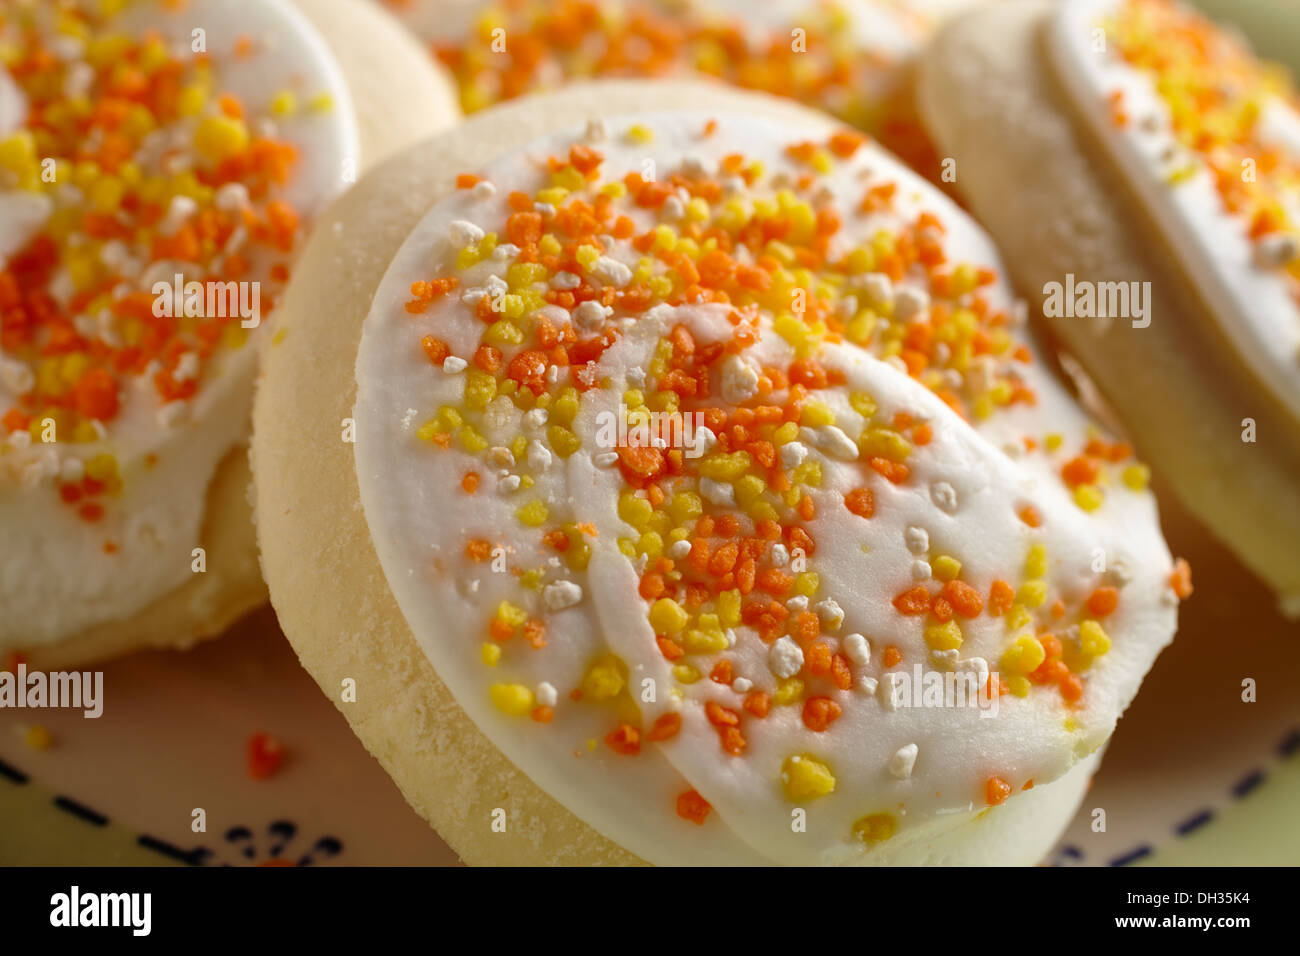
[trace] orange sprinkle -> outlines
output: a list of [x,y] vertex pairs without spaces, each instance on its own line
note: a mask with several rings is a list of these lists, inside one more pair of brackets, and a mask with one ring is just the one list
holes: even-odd
[[1193,591],[1191,576],[1191,569],[1189,563],[1184,558],[1178,558],[1175,562],[1174,570],[1170,573],[1169,583],[1175,594],[1180,600],[1184,600],[1192,595]]
[[1089,596],[1086,602],[1087,609],[1094,617],[1104,617],[1112,613],[1117,608],[1119,595],[1117,589],[1113,587],[1106,586],[1097,588]]
[[619,754],[627,756],[637,755],[640,751],[640,730],[628,723],[621,723],[605,737],[605,743],[610,749]]
[[802,721],[811,730],[815,732],[825,732],[841,714],[842,710],[838,703],[826,697],[812,697],[806,701],[802,711]]
[[658,717],[647,734],[647,739],[651,741],[662,741],[670,739],[680,732],[682,721],[680,714],[676,713],[665,713]]
[[986,800],[989,806],[997,806],[1003,803],[1012,792],[1012,788],[1006,781],[994,775],[986,780],[985,791]]
[[695,790],[689,790],[679,795],[676,799],[676,812],[678,816],[697,825],[703,825],[711,809],[711,805]]

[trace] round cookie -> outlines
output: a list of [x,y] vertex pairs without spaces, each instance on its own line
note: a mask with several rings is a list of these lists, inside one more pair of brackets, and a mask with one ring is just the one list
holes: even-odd
[[[213,635],[267,598],[257,564],[247,487],[246,443],[259,321],[273,303],[311,218],[363,170],[398,148],[451,124],[459,115],[447,80],[396,22],[368,5],[347,0],[264,3],[133,4],[105,17],[76,2],[5,12],[8,72],[0,72],[0,198],[6,226],[0,232],[0,280],[7,310],[0,352],[0,405],[5,419],[0,450],[0,525],[6,536],[0,657],[20,657],[35,667],[66,667],[148,646],[183,646]],[[96,105],[105,113],[91,122],[96,154],[68,133],[66,113]],[[186,310],[186,281],[205,279],[194,309]],[[42,67],[36,43],[48,43],[56,55]],[[35,139],[25,125],[35,110],[44,120]],[[66,226],[84,204],[83,235]],[[63,87],[52,87],[41,70],[63,77]],[[126,126],[117,128],[109,110],[122,110]],[[172,308],[154,309],[161,289]]]
[[1296,146],[1300,119],[1287,83],[1255,60],[1239,41],[1186,9],[1162,0],[1089,0],[1068,5],[1016,1],[966,15],[943,30],[921,63],[918,99],[929,130],[958,167],[957,187],[1000,243],[1020,290],[1046,307],[1049,331],[1079,363],[1170,488],[1239,558],[1277,592],[1284,610],[1300,611],[1300,563],[1294,543],[1300,532],[1300,311],[1295,274]]
[[917,169],[937,173],[935,157],[916,117],[911,100],[910,65],[940,19],[977,0],[768,0],[760,5],[733,0],[388,0],[388,5],[455,75],[465,113],[529,93],[547,90],[572,80],[639,77],[719,80],[729,84],[791,98],[829,112],[877,137]]
[[[1156,527],[1153,503],[1125,449],[1094,431],[1023,339],[990,245],[960,213],[888,158],[810,112],[767,98],[686,84],[601,83],[495,109],[386,163],[334,207],[304,254],[261,367],[253,448],[259,543],[276,613],[302,661],[412,804],[471,863],[718,862],[1037,862],[1073,812],[1104,741],[1175,623],[1175,570]],[[670,646],[645,631],[644,614],[677,615],[627,587],[626,575],[654,545],[644,536],[625,562],[612,551],[616,495],[570,446],[578,486],[549,497],[553,507],[586,507],[604,535],[552,544],[575,559],[590,545],[590,575],[576,588],[577,564],[543,562],[548,575],[534,578],[513,527],[547,521],[511,475],[475,468],[476,480],[447,488],[439,457],[413,471],[384,458],[403,453],[388,431],[440,446],[439,393],[494,365],[489,351],[467,368],[463,324],[424,335],[446,310],[484,301],[476,285],[450,290],[437,262],[458,258],[466,268],[495,261],[464,209],[510,202],[525,233],[564,204],[559,192],[526,201],[532,169],[572,180],[575,160],[593,174],[605,157],[670,179],[707,169],[728,151],[762,154],[795,189],[813,188],[793,170],[827,164],[864,190],[864,223],[929,210],[920,230],[950,229],[940,246],[964,257],[948,267],[939,247],[903,255],[934,282],[935,306],[950,299],[974,310],[955,320],[916,294],[888,291],[864,250],[855,261],[878,300],[830,321],[824,353],[831,375],[862,387],[856,407],[873,416],[871,391],[891,425],[862,434],[872,465],[837,464],[838,435],[808,414],[810,454],[836,483],[864,476],[875,492],[838,493],[842,509],[809,526],[828,555],[813,562],[843,602],[844,621],[819,604],[835,686],[817,694],[826,671],[808,671],[806,700],[764,671],[756,632],[736,624],[744,687],[731,671],[663,672]],[[985,646],[1005,675],[1002,716],[984,723],[945,711],[885,714],[901,681],[896,653],[931,672],[988,673],[988,659],[959,656],[963,626],[971,655]],[[477,534],[506,534],[505,558],[533,596],[499,603],[497,590]],[[876,550],[894,566],[864,598],[844,591],[840,574],[874,582],[877,569],[849,556],[859,533],[879,527]],[[648,678],[683,705],[681,726],[645,699],[644,727],[627,709],[626,688]],[[813,748],[756,784],[738,750],[765,764],[793,736]],[[693,666],[715,652],[713,623],[677,648]],[[808,841],[787,837],[791,801],[811,803]],[[759,344],[788,363],[784,336],[759,320]],[[747,799],[714,774],[720,741]],[[954,374],[966,334],[981,343],[970,375]],[[510,457],[537,463],[529,488],[548,482],[546,459],[530,447]],[[909,466],[919,477],[944,460],[951,480],[909,487]],[[1061,639],[1021,632],[1041,614],[1060,622]],[[935,521],[933,551],[907,526],[908,514]],[[583,641],[618,631],[618,664]],[[988,562],[1009,562],[1019,587],[987,581]],[[522,675],[549,662],[569,668],[554,684]],[[917,748],[890,742],[893,733],[931,726]],[[782,823],[744,818],[750,805],[781,808]],[[463,430],[456,440],[504,465],[507,460]],[[594,403],[620,395],[613,383],[583,392]],[[627,277],[597,257],[589,264],[615,284]],[[934,320],[946,349],[916,337]],[[682,164],[682,143],[699,138],[700,158]],[[745,372],[732,364],[724,389],[743,387]],[[552,464],[571,440],[548,434]],[[879,625],[851,635],[840,625],[870,619]],[[423,372],[448,379],[402,391]],[[400,481],[420,475],[416,506]],[[693,111],[655,111],[664,102],[695,104]],[[406,396],[422,407],[387,415]],[[385,335],[415,336],[394,352]],[[817,629],[805,601],[800,626]],[[977,754],[997,751],[996,769]]]

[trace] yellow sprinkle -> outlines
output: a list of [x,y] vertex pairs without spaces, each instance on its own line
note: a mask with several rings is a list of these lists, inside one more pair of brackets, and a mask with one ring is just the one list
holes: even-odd
[[649,615],[650,622],[656,633],[668,635],[677,634],[685,627],[689,620],[689,615],[677,602],[670,598],[660,598],[652,605]]
[[673,667],[672,672],[676,680],[684,684],[691,684],[699,680],[701,675],[697,668],[690,665],[680,664]]
[[785,795],[790,802],[798,802],[823,796],[834,791],[836,783],[834,775],[826,764],[808,755],[795,755],[788,758],[783,765],[782,777]]
[[482,660],[487,666],[494,667],[499,663],[501,657],[502,651],[500,646],[492,642],[484,642],[481,647]]
[[34,725],[27,728],[24,733],[24,743],[33,750],[42,750],[49,749],[54,743],[53,735],[44,725]]
[[892,815],[885,813],[869,814],[860,818],[854,823],[852,829],[855,836],[864,843],[873,844],[890,839],[895,833],[897,826],[896,820]]
[[1030,578],[1041,578],[1046,575],[1048,568],[1046,548],[1041,544],[1034,544],[1030,549],[1025,564],[1025,575]]
[[497,709],[510,716],[522,716],[527,714],[532,710],[534,698],[532,691],[526,686],[519,684],[505,684],[501,683],[490,686],[490,698]]
[[953,557],[946,555],[938,555],[931,562],[932,572],[937,579],[944,581],[955,580],[960,574],[962,567],[961,563]]
[[518,520],[525,525],[531,527],[538,527],[546,521],[549,515],[549,510],[545,504],[539,500],[535,500],[519,508],[516,513]]
[[792,704],[802,699],[805,689],[804,681],[796,677],[781,679],[772,696],[773,702],[780,706]]
[[1001,660],[1002,670],[1014,674],[1030,674],[1042,664],[1046,656],[1044,648],[1037,638],[1031,634],[1022,634],[1004,653]]
[[626,683],[626,666],[620,658],[612,654],[607,654],[593,661],[582,681],[582,689],[584,694],[598,700],[607,700],[619,695]]
[[961,648],[963,641],[962,631],[956,621],[951,620],[942,624],[928,625],[924,631],[924,637],[928,646],[935,650],[951,650]]
[[1074,492],[1074,501],[1083,510],[1089,512],[1097,510],[1103,504],[1103,494],[1093,485],[1079,485]]
[[1040,607],[1046,599],[1047,593],[1047,586],[1044,580],[1031,580],[1023,583],[1020,587],[1017,594],[1019,601],[1029,608]]
[[1124,468],[1121,477],[1124,484],[1133,491],[1144,491],[1148,488],[1150,477],[1150,470],[1146,465],[1134,464]]
[[195,135],[194,145],[197,151],[206,158],[215,163],[241,153],[248,147],[249,135],[243,121],[223,115],[208,116],[200,123]]
[[1108,652],[1111,646],[1111,642],[1104,628],[1097,622],[1093,620],[1084,620],[1079,627],[1080,650],[1086,655],[1093,657],[1101,656]]

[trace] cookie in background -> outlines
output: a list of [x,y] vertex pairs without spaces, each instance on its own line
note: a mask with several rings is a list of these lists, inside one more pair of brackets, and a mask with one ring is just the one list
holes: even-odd
[[760,4],[739,0],[384,0],[456,76],[465,113],[574,80],[598,78],[713,78],[729,84],[788,97],[825,111],[875,136],[917,168],[934,175],[937,162],[917,121],[911,101],[910,65],[941,17],[982,0],[766,0]]
[[922,60],[919,85],[921,110],[937,143],[956,162],[958,190],[1000,243],[1019,288],[1044,309],[1046,326],[1092,381],[1151,464],[1186,507],[1277,593],[1284,611],[1300,614],[1300,281],[1300,114],[1292,78],[1283,69],[1258,60],[1238,34],[1171,0],[1077,0],[1071,3],[1015,2],[972,12],[946,27]]
[[64,1],[5,3],[0,13],[0,550],[0,657],[52,668],[148,646],[182,646],[213,634],[264,599],[247,496],[247,441],[258,347],[303,242],[321,209],[373,162],[453,122],[458,113],[446,78],[398,24],[377,8],[351,0],[203,0],[109,4]]

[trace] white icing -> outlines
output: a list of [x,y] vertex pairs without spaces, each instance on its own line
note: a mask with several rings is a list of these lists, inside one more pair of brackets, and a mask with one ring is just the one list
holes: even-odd
[[[447,239],[450,224],[461,219],[499,230],[510,190],[534,192],[544,184],[542,160],[581,139],[574,128],[487,163],[482,175],[497,185],[496,199],[461,190],[435,205],[396,254],[371,304],[357,361],[357,472],[365,515],[390,587],[418,642],[471,720],[525,773],[585,821],[632,852],[655,863],[858,862],[864,853],[848,836],[855,819],[882,810],[901,815],[899,834],[865,859],[899,858],[976,818],[981,783],[995,770],[1014,780],[1054,781],[1102,744],[1175,625],[1175,610],[1162,599],[1171,565],[1150,496],[1112,487],[1101,510],[1089,515],[1074,506],[1057,473],[1063,460],[1038,453],[1009,457],[1000,449],[1051,430],[1081,444],[1089,423],[1059,385],[1035,363],[1021,373],[1038,394],[1037,407],[1008,407],[974,429],[919,383],[853,345],[827,345],[820,360],[845,374],[847,385],[817,393],[843,423],[861,426],[847,392],[862,389],[874,396],[886,421],[899,411],[932,424],[933,442],[910,457],[911,479],[892,486],[865,469],[810,446],[823,469],[817,517],[807,524],[819,548],[810,565],[823,579],[813,609],[832,622],[843,616],[844,649],[859,661],[859,688],[834,694],[844,711],[830,733],[813,733],[801,723],[799,707],[774,707],[767,719],[747,721],[744,757],[725,757],[703,710],[708,700],[739,709],[741,695],[706,678],[680,686],[657,648],[638,589],[638,564],[620,553],[616,541],[631,530],[617,516],[621,473],[601,466],[596,423],[640,380],[658,338],[681,322],[703,343],[731,338],[726,306],[656,306],[629,325],[596,366],[604,386],[586,392],[575,425],[583,449],[535,474],[530,496],[550,504],[550,525],[589,521],[597,530],[586,575],[557,574],[581,582],[583,598],[547,619],[547,648],[533,652],[512,639],[498,668],[487,670],[478,656],[488,617],[501,599],[517,599],[517,579],[464,559],[465,540],[478,537],[507,543],[512,568],[536,568],[548,560],[535,535],[519,535],[514,496],[450,492],[480,460],[459,450],[432,450],[414,437],[414,424],[444,404],[459,405],[464,382],[429,369],[418,336],[435,333],[458,355],[472,355],[482,328],[456,293],[414,317],[403,309],[411,282],[450,273],[457,248]],[[1057,694],[1002,699],[999,716],[986,720],[974,709],[891,708],[883,666],[869,649],[897,645],[909,667],[930,659],[919,617],[901,619],[889,601],[910,586],[916,550],[955,555],[964,563],[962,578],[985,594],[994,579],[1021,568],[1031,542],[1045,543],[1061,599],[1078,604],[1102,579],[1092,568],[1098,552],[1132,569],[1120,608],[1106,623],[1115,645],[1088,673],[1086,703],[1069,729]],[[666,176],[688,155],[714,162],[730,151],[761,159],[772,174],[800,169],[781,151],[786,143],[826,136],[831,126],[792,128],[754,117],[678,112],[611,118],[602,176],[613,181],[650,158]],[[881,151],[866,147],[825,179],[843,210],[855,209],[865,182],[899,182],[897,212],[845,215],[847,239],[858,241],[930,210],[946,224],[949,261],[998,266],[993,245],[957,208]],[[599,743],[615,722],[609,705],[571,705],[564,698],[594,657],[611,650],[625,662],[643,728],[671,709],[682,714],[682,732],[665,744],[646,743],[637,757],[618,756]],[[806,802],[807,832],[791,832],[791,809],[779,783],[785,758],[801,752],[827,761],[838,779],[834,793]],[[558,687],[562,693],[554,722],[544,726],[493,708],[486,688],[497,681]],[[954,667],[982,674],[1011,640],[1002,619],[962,621],[966,639]],[[742,625],[728,654],[746,687],[773,690],[772,649]],[[746,358],[759,364],[788,365],[792,352],[764,315]],[[506,400],[483,435],[493,445],[528,427],[529,417]],[[702,827],[680,820],[672,810],[675,795],[695,788],[715,811]],[[839,494],[864,483],[876,491],[876,516],[867,522],[845,513]],[[508,265],[491,258],[461,274],[460,293],[486,285]],[[616,133],[634,122],[654,129],[654,142],[630,147]],[[889,771],[899,751],[914,744],[920,755],[905,777]],[[1012,292],[1002,281],[984,291],[994,308],[1013,310]],[[1032,533],[1014,515],[1027,502],[1048,518]],[[712,139],[697,136],[707,118],[720,122]],[[654,702],[640,697],[646,678],[658,689]],[[636,263],[617,243],[606,255]],[[921,291],[914,275],[901,284]]]
[[[6,612],[0,616],[0,649],[50,644],[99,622],[127,618],[188,579],[204,516],[206,490],[219,461],[247,435],[256,362],[254,344],[215,357],[185,415],[163,407],[148,373],[121,390],[121,409],[104,441],[87,444],[0,441],[0,588]],[[192,29],[204,28],[208,52],[217,55],[214,88],[237,95],[255,117],[264,113],[271,95],[283,88],[295,89],[302,98],[325,92],[333,99],[333,111],[276,118],[276,136],[294,143],[300,155],[282,196],[307,218],[345,187],[345,173],[359,162],[359,138],[350,94],[332,54],[304,17],[287,0],[194,0],[178,12],[157,1],[132,5],[114,25],[134,35],[155,28],[177,49],[189,49]],[[106,450],[117,457],[123,481],[122,495],[108,498],[104,519],[90,525],[60,500],[54,483],[65,470]],[[14,237],[28,238],[40,226],[35,217],[0,217],[0,256],[21,245]],[[163,262],[142,277],[140,288],[149,290],[151,277],[171,281],[174,272],[188,273],[184,263]],[[262,43],[252,54],[233,63],[227,56],[241,35]],[[0,194],[0,209],[31,208],[29,194]],[[0,409],[11,407],[20,391],[0,378]],[[268,295],[265,257],[252,256],[250,278],[262,277]],[[188,143],[193,131],[178,129],[177,139]],[[11,81],[0,84],[0,108],[4,90],[16,90]],[[112,541],[118,550],[106,554],[104,542]]]
[[[1219,320],[1220,328],[1246,364],[1261,377],[1276,398],[1300,417],[1300,311],[1284,273],[1259,267],[1248,232],[1249,223],[1225,209],[1207,165],[1196,154],[1178,146],[1168,108],[1150,74],[1129,65],[1107,45],[1107,52],[1095,52],[1093,30],[1120,9],[1123,0],[1079,0],[1058,6],[1048,33],[1052,63],[1075,105],[1144,202],[1167,243],[1185,265],[1185,274]],[[1265,138],[1300,156],[1300,117],[1289,104],[1272,97],[1265,105],[1260,129]],[[1116,91],[1122,92],[1124,107],[1132,122],[1121,128],[1110,122],[1107,98]],[[1173,186],[1165,180],[1170,171],[1190,165],[1196,170]],[[1294,216],[1300,197],[1289,196]],[[1164,321],[1179,321],[1180,317],[1166,313]]]

